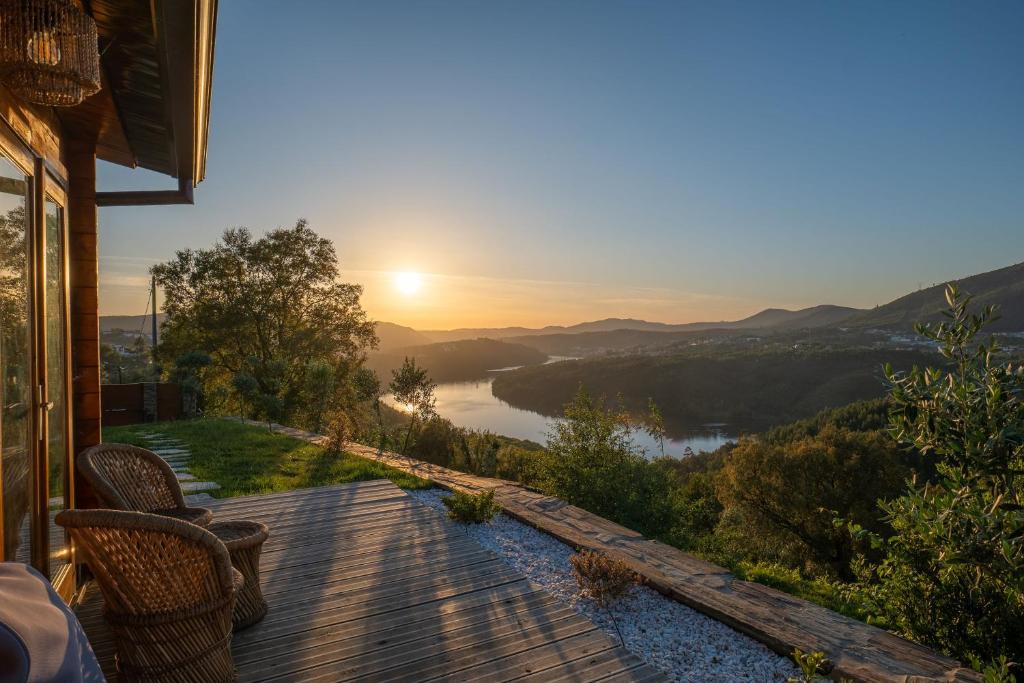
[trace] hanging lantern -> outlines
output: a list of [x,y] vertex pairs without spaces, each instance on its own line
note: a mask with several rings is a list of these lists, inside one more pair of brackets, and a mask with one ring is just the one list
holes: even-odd
[[74,106],[100,89],[100,74],[97,32],[94,20],[71,0],[0,0],[0,80],[20,97],[33,103],[55,106]]

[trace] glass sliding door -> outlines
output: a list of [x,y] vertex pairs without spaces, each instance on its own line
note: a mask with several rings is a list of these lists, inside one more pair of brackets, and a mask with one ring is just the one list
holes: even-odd
[[48,171],[47,164],[28,149],[0,121],[0,561],[16,561],[30,564],[47,576],[66,600],[74,589],[74,567],[72,547],[64,531],[52,521],[59,511],[73,506],[70,425],[69,345],[65,195],[62,185]]
[[61,527],[53,523],[54,515],[71,505],[70,489],[71,479],[69,470],[70,456],[67,357],[67,314],[65,252],[65,219],[61,193],[48,182],[48,190],[44,203],[43,257],[44,283],[44,310],[43,333],[45,349],[45,369],[41,394],[40,418],[45,426],[45,433],[39,447],[43,449],[48,477],[47,515],[47,553],[49,576],[58,589],[70,580],[73,567],[68,537]]
[[0,152],[0,478],[2,482],[0,505],[3,559],[30,563],[33,557],[32,539],[34,502],[37,475],[32,433],[32,362],[31,289],[30,284],[32,192],[31,177]]

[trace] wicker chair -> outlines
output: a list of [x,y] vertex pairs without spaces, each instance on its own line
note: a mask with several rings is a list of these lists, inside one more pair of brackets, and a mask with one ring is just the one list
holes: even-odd
[[57,515],[56,522],[66,528],[98,583],[105,600],[103,613],[116,642],[119,680],[173,683],[210,683],[237,680],[230,652],[233,607],[236,595],[245,582],[240,573],[232,568],[226,547],[209,531],[193,524],[153,514],[107,510],[66,510]]
[[78,466],[82,475],[89,483],[104,507],[117,510],[153,513],[182,520],[206,527],[212,520],[212,512],[206,508],[186,507],[179,482],[169,464],[156,454],[146,449],[126,444],[104,443],[86,449],[78,458]]

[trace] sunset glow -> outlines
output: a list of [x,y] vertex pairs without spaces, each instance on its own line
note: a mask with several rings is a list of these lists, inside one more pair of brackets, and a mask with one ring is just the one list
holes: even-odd
[[402,294],[406,296],[412,296],[419,292],[423,283],[420,275],[415,272],[400,272],[395,274],[394,283],[397,290]]

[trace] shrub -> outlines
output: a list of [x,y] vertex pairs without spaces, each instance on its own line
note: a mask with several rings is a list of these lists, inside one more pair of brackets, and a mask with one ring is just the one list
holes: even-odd
[[948,321],[916,326],[919,333],[936,342],[952,366],[944,370],[931,368],[898,374],[886,367],[892,402],[891,427],[894,437],[934,460],[939,480],[933,483],[914,483],[905,495],[882,506],[896,534],[884,541],[874,536],[873,542],[887,551],[887,557],[872,575],[879,582],[874,593],[877,605],[900,633],[965,661],[992,661],[1003,655],[1019,662],[1024,656],[1024,405],[1024,366],[999,363],[996,343],[975,343],[978,333],[997,316],[991,306],[978,315],[968,312],[970,299],[951,285],[947,288]]
[[415,443],[410,449],[411,455],[425,462],[446,467],[456,467],[456,446],[462,434],[461,430],[448,420],[437,416],[434,416],[424,422],[421,427],[415,435]]
[[528,486],[536,486],[542,478],[543,451],[527,449],[516,445],[508,444],[502,446],[497,453],[497,477],[518,482]]
[[902,461],[902,454],[896,443],[883,432],[855,432],[829,425],[815,435],[784,444],[771,444],[758,439],[745,439],[731,453],[718,481],[719,496],[726,507],[739,512],[751,536],[765,536],[785,542],[794,540],[801,544],[807,559],[846,580],[854,579],[850,566],[856,548],[846,528],[837,528],[833,521],[837,515],[852,520],[879,533],[884,530],[876,502],[879,498],[890,499],[903,492],[913,470]]
[[456,491],[450,496],[443,499],[443,503],[447,509],[449,518],[460,522],[476,524],[490,521],[502,508],[494,501],[494,490],[489,490],[477,494],[473,494],[460,491]]
[[812,683],[817,681],[828,680],[821,674],[826,674],[831,668],[825,653],[818,651],[804,653],[799,648],[795,648],[791,655],[795,663],[797,664],[801,671],[800,677],[789,677],[787,683]]
[[638,575],[624,563],[601,553],[583,550],[570,557],[573,573],[581,592],[590,597],[601,607],[605,607],[622,597],[637,583]]
[[647,461],[642,452],[632,442],[628,416],[621,410],[607,410],[602,400],[595,400],[581,387],[576,396],[565,408],[565,419],[555,424],[548,441],[548,456],[545,460],[542,488],[547,492],[593,513],[649,536],[663,536],[671,524],[670,481],[655,465]]

